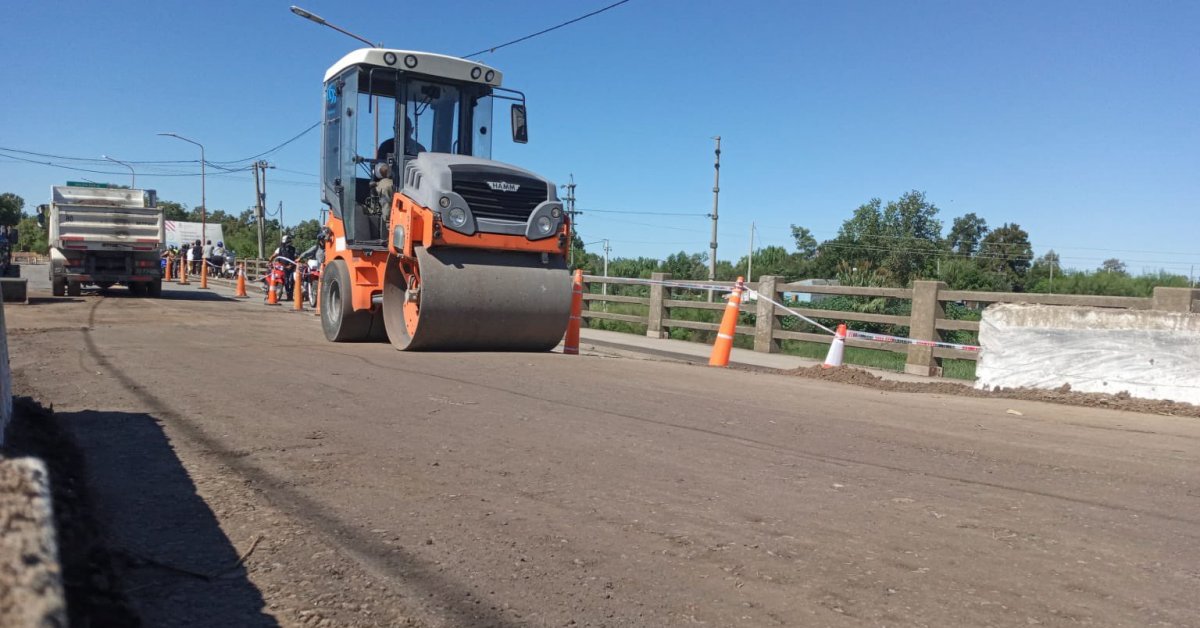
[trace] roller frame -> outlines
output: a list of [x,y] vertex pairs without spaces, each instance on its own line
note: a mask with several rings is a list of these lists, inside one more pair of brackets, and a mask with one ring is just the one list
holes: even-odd
[[[553,348],[562,338],[569,316],[571,288],[564,247],[559,244],[570,232],[568,223],[557,236],[532,242],[521,236],[477,233],[468,237],[442,227],[435,213],[397,192],[392,201],[388,251],[349,249],[337,250],[336,242],[345,242],[342,220],[331,216],[328,225],[332,233],[326,244],[326,261],[345,260],[351,287],[350,303],[355,311],[369,311],[382,322],[393,345],[399,350],[498,350],[543,351]],[[404,240],[394,242],[395,226],[404,226]],[[419,285],[416,298],[407,289]],[[381,294],[381,305],[376,304],[376,296]]]

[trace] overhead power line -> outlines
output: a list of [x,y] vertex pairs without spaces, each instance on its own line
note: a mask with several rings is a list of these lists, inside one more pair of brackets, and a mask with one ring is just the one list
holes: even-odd
[[621,0],[597,10],[567,21],[529,35],[495,46],[488,48],[463,56],[463,58],[471,58],[486,53],[492,53],[502,48],[519,43],[550,32],[612,9],[629,1],[630,0]]
[[245,158],[236,160],[217,162],[226,164],[251,161],[275,152],[283,148],[307,134],[320,125],[322,121],[318,121],[296,135],[280,144],[272,148],[258,154]]
[[625,210],[614,210],[592,209],[582,208],[578,211],[599,213],[618,214],[633,214],[645,216],[679,216],[702,217],[707,217],[707,214],[696,212],[667,212],[647,211]]

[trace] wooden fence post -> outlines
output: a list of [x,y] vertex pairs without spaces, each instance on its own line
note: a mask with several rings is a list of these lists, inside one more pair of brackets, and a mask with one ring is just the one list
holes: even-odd
[[[944,311],[938,299],[938,291],[948,287],[945,283],[937,281],[913,281],[912,307],[909,338],[920,340],[940,341],[941,337],[936,328],[936,319],[945,317]],[[940,376],[942,372],[940,359],[934,358],[932,347],[909,345],[905,369],[906,373],[925,376]]]
[[775,353],[780,351],[780,343],[774,336],[776,330],[780,329],[780,324],[775,312],[776,306],[766,299],[778,300],[777,283],[780,277],[765,275],[759,278],[757,291],[760,295],[757,301],[756,312],[756,325],[754,343],[754,350],[758,352]]
[[[667,338],[667,330],[663,328],[662,322],[667,318],[664,301],[668,293],[666,287],[659,283],[650,284],[647,327],[646,336],[652,338]],[[669,273],[656,273],[651,274],[651,281],[657,282],[666,281],[672,277]]]

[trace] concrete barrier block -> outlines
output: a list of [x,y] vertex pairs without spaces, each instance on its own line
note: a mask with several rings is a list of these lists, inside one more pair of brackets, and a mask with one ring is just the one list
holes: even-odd
[[25,303],[27,300],[27,279],[21,278],[0,278],[0,295],[5,303]]
[[1014,304],[995,304],[984,310],[980,326],[981,355],[977,368],[976,388],[1019,387],[1052,389],[1068,385],[1076,392],[1127,393],[1134,397],[1200,404],[1200,318],[1200,314],[1145,310],[1118,310],[1099,308]]
[[0,544],[0,626],[15,628],[42,628],[67,626],[67,616],[54,530],[48,472],[43,462],[34,458],[0,459]]

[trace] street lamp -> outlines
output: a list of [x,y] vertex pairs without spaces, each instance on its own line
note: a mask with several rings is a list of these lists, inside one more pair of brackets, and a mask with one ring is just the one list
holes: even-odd
[[[323,18],[294,5],[290,7],[290,11],[300,17],[320,25],[326,26],[334,30],[365,43],[369,46],[375,48],[383,48],[383,42],[373,42],[365,38],[341,28],[328,22]],[[379,136],[379,110],[377,97],[372,96],[372,107],[374,110],[374,142],[377,147],[380,143]]]
[[383,48],[383,42],[374,42],[329,23],[323,18],[294,5],[290,7],[290,11],[298,16],[320,25],[326,26],[353,38],[363,42],[374,48]]
[[136,174],[133,167],[129,164],[125,162],[118,160],[106,155],[102,155],[103,159],[122,165],[128,168],[131,172],[131,189],[136,189]]
[[[584,243],[584,245],[599,243],[603,243],[604,259],[603,274],[606,279],[608,276],[608,272],[609,254],[611,250],[609,239],[602,239],[592,242]],[[607,282],[602,284],[602,294],[607,295]]]
[[[202,230],[201,235],[203,240],[207,238],[206,227],[206,188],[205,151],[204,146],[200,143],[177,134],[169,133],[158,133],[158,135],[172,137],[195,145],[200,148],[201,158],[201,190],[202,194],[201,207]],[[207,288],[207,272],[201,272],[201,288]],[[204,264],[208,261],[204,259]]]

